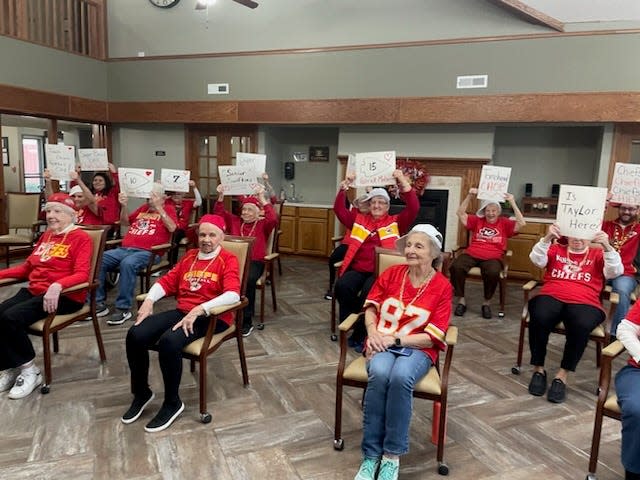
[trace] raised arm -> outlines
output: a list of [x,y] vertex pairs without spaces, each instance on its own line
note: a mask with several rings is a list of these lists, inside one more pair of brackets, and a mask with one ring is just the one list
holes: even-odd
[[405,202],[405,208],[397,216],[398,226],[401,234],[408,231],[409,227],[414,221],[419,211],[420,206],[416,191],[412,187],[409,181],[400,169],[394,171],[393,177],[395,177],[400,194],[400,198]]
[[533,264],[540,268],[544,268],[548,262],[548,251],[554,238],[560,238],[560,232],[558,224],[553,224],[549,226],[547,234],[543,237],[535,244],[530,253],[529,257]]
[[513,194],[509,193],[504,193],[504,197],[510,204],[514,212],[515,217],[516,221],[516,225],[513,231],[517,232],[527,224],[514,198]]
[[603,231],[599,231],[593,239],[593,241],[602,245],[603,249],[604,265],[603,272],[606,279],[610,279],[615,278],[623,274],[624,268],[621,258],[618,252],[610,245],[608,235]]
[[84,196],[87,202],[88,207],[95,215],[99,215],[99,209],[95,197],[91,191],[86,185],[83,181],[80,174],[76,171],[70,172],[70,176],[71,180],[76,182],[76,183],[82,190]]
[[470,188],[467,194],[461,203],[456,212],[460,222],[466,227],[468,218],[467,209],[471,200],[478,192],[477,188]]
[[357,210],[352,210],[346,207],[346,193],[353,181],[353,176],[348,176],[345,180],[341,181],[334,203],[334,212],[339,221],[348,229],[351,229],[355,220],[357,214]]

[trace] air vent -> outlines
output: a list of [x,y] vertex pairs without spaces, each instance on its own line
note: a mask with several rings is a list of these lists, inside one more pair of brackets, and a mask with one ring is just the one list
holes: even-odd
[[488,75],[469,75],[465,76],[457,76],[456,88],[459,89],[487,88],[488,84]]
[[208,94],[212,95],[213,94],[229,94],[229,84],[225,83],[221,84],[208,84]]

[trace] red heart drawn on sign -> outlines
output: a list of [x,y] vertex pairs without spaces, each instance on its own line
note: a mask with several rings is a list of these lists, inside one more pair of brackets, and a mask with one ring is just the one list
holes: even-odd
[[145,175],[149,176],[153,174],[153,171],[145,171]]
[[385,160],[389,160],[393,159],[394,155],[393,153],[389,152],[388,152],[384,154],[384,156]]

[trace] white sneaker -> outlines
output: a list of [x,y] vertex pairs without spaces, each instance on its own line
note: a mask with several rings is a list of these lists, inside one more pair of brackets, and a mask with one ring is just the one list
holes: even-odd
[[20,372],[20,368],[11,368],[0,372],[0,392],[6,391],[12,388]]
[[7,396],[11,399],[20,399],[25,397],[32,393],[42,382],[42,376],[39,370],[34,373],[20,373],[17,378],[13,387]]

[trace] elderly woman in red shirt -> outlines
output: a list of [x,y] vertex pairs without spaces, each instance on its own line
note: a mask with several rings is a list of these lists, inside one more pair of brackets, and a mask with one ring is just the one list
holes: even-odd
[[71,286],[88,281],[92,252],[92,242],[88,234],[74,225],[76,215],[74,201],[66,193],[57,193],[48,197],[45,209],[48,228],[36,244],[33,251],[23,264],[0,271],[0,279],[12,278],[28,280],[28,286],[19,290],[16,295],[0,304],[0,392],[9,390],[9,398],[16,399],[28,396],[42,381],[41,373],[35,364],[35,352],[27,333],[29,325],[44,318],[51,313],[66,314],[79,310],[85,301],[86,289],[62,295],[60,291]]
[[574,372],[587,345],[590,332],[605,319],[605,313],[601,305],[600,296],[606,279],[616,278],[624,269],[619,253],[610,245],[607,234],[602,231],[598,232],[592,241],[601,244],[603,248],[591,247],[588,240],[569,237],[567,244],[555,243],[551,240],[560,238],[560,230],[557,223],[549,226],[548,232],[533,248],[530,254],[531,261],[540,268],[545,268],[544,284],[539,294],[531,299],[528,306],[530,316],[529,331],[529,343],[534,371],[529,387],[529,393],[535,396],[543,396],[547,388],[547,374],[544,367],[548,340],[551,332],[558,323],[563,322],[566,330],[566,340],[560,367],[548,391],[547,398],[551,403],[561,403],[565,401],[568,372]]

